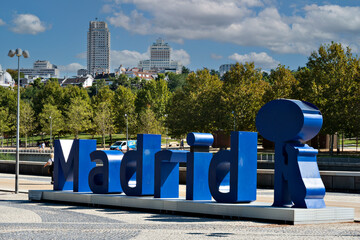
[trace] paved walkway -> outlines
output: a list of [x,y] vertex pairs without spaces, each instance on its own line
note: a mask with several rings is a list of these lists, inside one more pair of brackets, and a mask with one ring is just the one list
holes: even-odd
[[[327,192],[325,197],[325,201],[327,206],[341,207],[350,207],[355,209],[355,219],[360,222],[360,194],[343,193],[339,193]],[[50,183],[51,180],[50,177],[37,176],[25,175],[19,175],[19,191],[22,193],[26,193],[30,190],[51,190],[54,188]],[[0,173],[0,191],[13,192],[15,184],[15,174],[6,174]],[[258,189],[257,194],[257,201],[262,202],[267,202],[271,203],[273,200],[273,190],[267,189]],[[186,189],[186,185],[180,185],[180,196],[185,196]]]

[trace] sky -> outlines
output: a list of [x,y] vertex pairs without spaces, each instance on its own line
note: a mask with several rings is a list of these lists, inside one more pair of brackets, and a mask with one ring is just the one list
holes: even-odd
[[111,35],[111,71],[122,65],[126,67],[136,67],[140,60],[149,59],[149,46],[161,36],[172,48],[172,59],[181,61],[184,65],[192,70],[205,68],[218,70],[221,64],[254,62],[257,67],[265,71],[276,68],[279,64],[284,65],[292,70],[305,66],[309,56],[323,44],[328,44],[334,41],[350,47],[357,56],[360,52],[360,0],[323,1],[297,0],[290,1],[282,0],[115,0],[1,0],[0,17],[0,64],[4,68],[17,69],[17,59],[6,56],[9,50],[19,48],[30,51],[30,58],[20,60],[21,68],[31,68],[36,60],[47,60],[59,67],[62,76],[71,76],[76,74],[77,69],[86,68],[87,31],[91,20],[107,21]]

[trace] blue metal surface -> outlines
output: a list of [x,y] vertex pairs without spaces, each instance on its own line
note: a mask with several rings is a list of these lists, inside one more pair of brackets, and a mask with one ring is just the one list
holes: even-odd
[[97,165],[93,162],[91,162],[90,153],[96,150],[96,140],[84,140],[77,139],[73,140],[54,140],[54,190],[72,190],[75,192],[87,192],[91,191],[88,182],[88,176],[91,169]]
[[132,151],[126,152],[122,160],[120,170],[120,174],[121,186],[123,191],[126,195],[133,196],[154,195],[154,189],[155,153],[161,151],[161,135],[147,134],[138,134],[137,138],[137,142],[138,146],[136,151]]
[[218,202],[230,203],[243,202],[250,202],[256,200],[257,168],[257,133],[253,132],[231,132],[231,151],[223,150],[216,153],[211,161],[209,169],[209,185],[210,191],[214,199]]
[[99,159],[103,164],[103,166],[98,166],[92,169],[89,174],[88,178],[90,189],[91,187],[92,192],[100,194],[115,193],[121,193],[122,191],[120,180],[120,167],[121,161],[124,155],[121,151],[115,151],[107,150],[105,151],[101,150],[97,150],[90,154],[91,161],[95,162]]
[[159,152],[155,154],[155,181],[154,198],[179,198],[179,162],[186,162],[186,158],[188,151],[172,150],[165,150]]
[[[186,184],[186,200],[211,200],[211,194],[209,189],[208,180],[208,175],[210,162],[213,154],[208,152],[188,152],[187,155],[187,161]],[[187,135],[187,142],[191,147],[195,146],[200,147],[208,147],[212,145],[214,139],[212,134],[208,133],[196,133],[192,132]]]
[[325,204],[323,199],[325,195],[325,188],[320,176],[316,158],[318,151],[302,143],[314,137],[320,130],[323,122],[321,113],[317,107],[309,103],[297,100],[279,99],[270,102],[264,105],[260,110],[256,118],[256,126],[260,134],[265,138],[271,141],[275,142],[275,165],[274,188],[274,201],[273,206],[283,207],[284,206],[291,206],[299,208],[324,208]]
[[198,133],[192,132],[187,135],[187,144],[190,146],[211,146],[213,143],[214,139],[212,134],[208,133]]

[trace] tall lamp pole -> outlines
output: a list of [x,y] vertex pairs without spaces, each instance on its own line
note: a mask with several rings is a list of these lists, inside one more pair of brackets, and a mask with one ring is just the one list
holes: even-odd
[[19,49],[9,51],[8,56],[11,57],[17,56],[18,58],[18,81],[17,86],[18,84],[17,91],[17,122],[16,141],[16,159],[15,178],[15,193],[18,194],[19,192],[19,145],[19,141],[20,117],[20,57],[23,56],[24,58],[28,58],[29,54],[27,50],[22,51],[22,50],[18,48]]
[[50,117],[50,149],[52,149],[52,116],[50,115],[49,119]]
[[129,115],[125,114],[126,122],[126,139],[127,151],[129,151],[128,138],[128,116]]

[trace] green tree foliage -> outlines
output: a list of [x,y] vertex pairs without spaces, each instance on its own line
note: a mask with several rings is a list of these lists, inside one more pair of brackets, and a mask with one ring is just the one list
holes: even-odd
[[186,81],[186,76],[187,78],[188,74],[178,74],[171,72],[167,74],[168,80],[168,87],[171,92],[173,92],[178,89],[181,89],[185,83]]
[[34,106],[34,109],[37,115],[41,113],[44,105],[46,104],[50,104],[55,106],[59,109],[64,109],[63,106],[64,90],[59,84],[57,79],[51,79],[47,81],[47,83],[42,87],[36,87],[36,85],[32,86],[32,88],[36,95],[33,102]]
[[148,81],[145,85],[137,94],[136,101],[135,100],[136,112],[139,114],[149,108],[154,112],[156,118],[159,122],[163,122],[165,120],[166,106],[168,102],[170,97],[170,93],[168,89],[167,82],[163,79],[158,80],[152,80]]
[[69,106],[67,111],[66,112],[67,122],[66,126],[69,131],[76,137],[74,138],[78,138],[79,133],[86,131],[91,128],[91,124],[92,110],[90,105],[89,102],[84,99],[80,97],[74,97],[76,98],[72,98]]
[[116,78],[115,78],[110,87],[111,90],[115,91],[119,86],[123,86],[129,88],[131,88],[131,82],[129,78],[125,74],[121,74]]
[[[295,93],[297,88],[299,84],[298,80],[295,78],[293,74],[289,69],[282,65],[279,65],[274,71],[273,69],[268,77],[267,75],[267,82],[271,83],[269,89],[268,87],[264,98],[265,102],[267,102],[275,99],[284,98],[294,98]],[[264,73],[263,76],[264,78]]]
[[113,132],[114,126],[113,115],[111,109],[111,102],[107,101],[108,102],[103,101],[105,102],[98,102],[100,103],[96,106],[96,110],[94,114],[94,123],[96,130],[96,132],[102,135],[102,143],[104,150],[105,148],[105,138],[106,134],[111,134],[112,130]]
[[160,134],[161,132],[161,125],[159,121],[157,120],[155,115],[153,111],[149,108],[147,108],[139,114],[138,127],[139,133],[148,134]]
[[352,55],[350,47],[345,49],[341,44],[333,43],[331,45],[321,45],[317,52],[313,52],[309,58],[306,69],[296,75],[299,77],[300,85],[299,95],[305,100],[314,104],[319,108],[323,115],[324,121],[322,131],[329,134],[334,134],[337,132],[343,132],[351,128],[350,120],[354,115],[354,107],[353,103],[359,102],[358,92],[359,86],[359,60]]
[[9,115],[7,119],[9,123],[8,127],[11,128],[6,132],[10,134],[11,134],[15,133],[16,129],[17,108],[17,89],[15,88],[16,89],[5,88],[0,86],[0,106],[4,108],[5,108]]
[[137,134],[137,116],[135,112],[135,100],[136,96],[130,89],[123,86],[119,86],[115,92],[112,102],[112,106],[114,115],[114,119],[115,123],[114,124],[118,132],[126,133],[126,119],[125,114],[127,114],[128,118],[129,134]]
[[256,114],[265,102],[264,101],[263,97],[266,91],[269,87],[268,83],[262,80],[262,74],[260,69],[256,69],[254,63],[248,63],[242,64],[236,63],[229,72],[224,75],[224,79],[223,92],[221,100],[222,113],[221,126],[223,130],[230,131],[234,129],[234,118],[235,116],[236,128],[237,131],[256,131],[255,122]]
[[10,124],[11,118],[9,116],[9,112],[8,108],[2,107],[0,105],[0,133],[1,143],[1,147],[3,147],[3,140],[5,133],[9,132],[10,130]]
[[[6,72],[8,72],[11,76],[13,79],[17,81],[18,77],[18,72],[17,70],[7,69]],[[20,78],[24,78],[24,74],[20,72]]]
[[182,89],[178,89],[174,94],[169,103],[167,109],[168,114],[167,123],[171,136],[178,137],[183,137],[189,132],[193,131],[204,132],[212,132],[218,128],[218,121],[221,117],[220,112],[220,102],[222,83],[216,75],[212,76],[207,69],[197,71],[196,73],[190,73],[187,78],[184,86]]
[[92,86],[87,89],[89,96],[89,97],[93,97],[93,96],[97,95],[100,90],[101,89],[106,86],[106,83],[104,79],[100,79],[98,80],[94,80]]
[[41,113],[40,113],[38,118],[41,131],[47,134],[50,134],[50,127],[52,131],[52,133],[54,136],[58,135],[64,128],[64,118],[61,112],[57,107],[56,105],[53,105],[49,103],[44,105]]
[[35,128],[35,116],[34,118],[35,113],[31,106],[29,102],[25,101],[22,101],[20,105],[20,134],[22,134],[25,138],[25,146],[27,149],[27,140],[28,136]]

